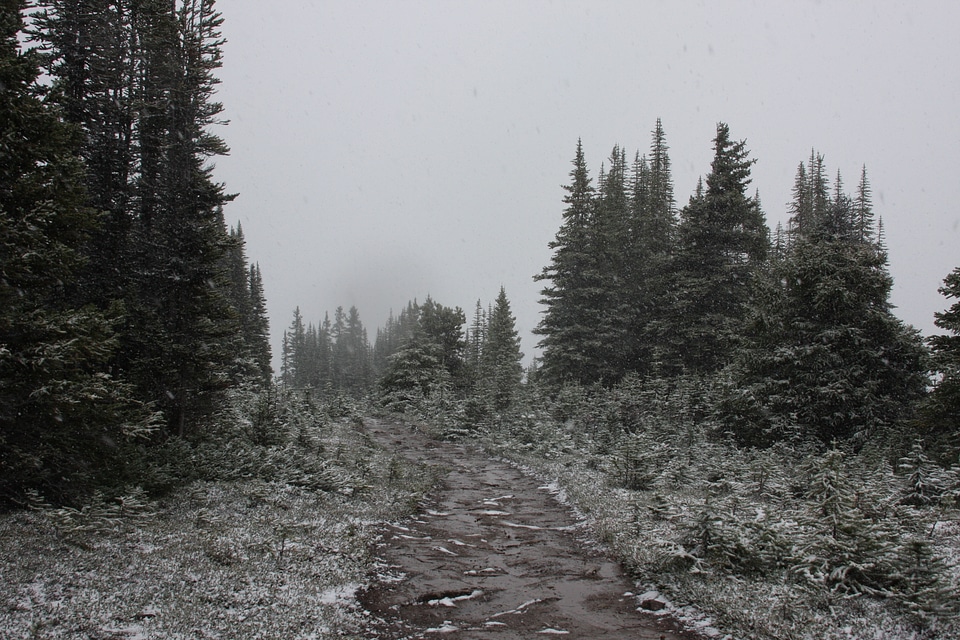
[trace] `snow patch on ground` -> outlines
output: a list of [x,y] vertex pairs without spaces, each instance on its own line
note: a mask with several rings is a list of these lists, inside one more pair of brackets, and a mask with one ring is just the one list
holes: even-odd
[[317,599],[318,603],[326,605],[339,605],[354,600],[357,592],[362,586],[358,583],[349,583],[330,588],[320,593]]

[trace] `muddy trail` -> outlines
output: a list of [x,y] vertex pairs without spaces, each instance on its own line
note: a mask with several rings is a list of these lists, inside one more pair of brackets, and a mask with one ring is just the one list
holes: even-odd
[[411,520],[389,526],[384,533],[384,546],[377,552],[397,579],[374,585],[360,595],[361,604],[380,621],[369,632],[369,638],[448,638],[506,640],[556,635],[574,638],[691,640],[700,636],[681,631],[672,619],[639,611],[633,585],[616,563],[588,544],[570,509],[559,503],[547,487],[506,463],[490,459],[480,449],[462,444],[436,441],[406,426],[386,421],[369,421],[366,425],[376,442],[412,461],[440,465],[446,472],[443,485]]

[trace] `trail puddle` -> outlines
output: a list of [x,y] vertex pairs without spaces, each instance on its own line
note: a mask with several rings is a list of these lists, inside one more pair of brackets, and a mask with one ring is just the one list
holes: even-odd
[[698,636],[683,631],[668,617],[639,612],[633,585],[615,562],[585,545],[576,535],[577,525],[571,513],[544,486],[507,464],[489,458],[481,450],[461,444],[437,442],[405,426],[383,421],[368,421],[367,429],[381,445],[412,460],[438,464],[448,469],[443,488],[432,497],[432,503],[408,522],[386,528],[379,553],[392,572],[399,572],[404,579],[375,585],[360,595],[361,604],[380,620],[370,638],[461,638],[501,640],[556,636],[575,638],[689,640]]

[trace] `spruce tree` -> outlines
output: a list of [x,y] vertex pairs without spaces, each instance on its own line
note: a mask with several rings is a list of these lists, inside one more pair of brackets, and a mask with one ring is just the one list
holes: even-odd
[[110,376],[108,361],[117,344],[111,320],[95,307],[74,305],[67,296],[84,262],[80,250],[96,228],[97,216],[86,204],[78,129],[64,122],[59,111],[40,100],[45,88],[38,82],[39,68],[36,53],[19,51],[24,2],[4,0],[0,14],[0,151],[0,395],[0,503],[17,502],[26,489],[37,489],[55,503],[81,500],[97,488],[114,488],[137,479],[132,465],[130,439],[150,432],[150,412],[130,398],[130,389]]
[[523,355],[520,351],[520,339],[504,288],[502,286],[488,319],[482,353],[483,369],[490,380],[480,381],[484,387],[490,390],[494,407],[500,411],[510,406],[521,381],[522,373],[521,363]]
[[622,346],[629,351],[629,370],[644,375],[661,373],[668,350],[664,342],[670,331],[666,313],[673,295],[671,270],[676,248],[676,219],[670,158],[662,124],[659,118],[652,135],[649,166],[644,158],[635,163],[631,204],[630,245],[627,249],[627,269],[625,275],[627,286],[627,305],[631,315],[627,339]]
[[939,292],[954,303],[947,310],[935,313],[935,325],[949,333],[932,336],[927,339],[933,353],[933,365],[938,377],[934,390],[925,401],[919,419],[921,433],[930,449],[942,464],[956,463],[960,452],[960,267],[956,267],[944,280]]
[[462,328],[466,318],[460,308],[445,307],[429,297],[421,306],[412,301],[401,315],[392,333],[400,337],[400,344],[387,358],[387,365],[379,380],[379,385],[386,405],[402,410],[437,390],[445,390],[457,387],[463,389],[467,382],[464,361],[466,342]]
[[733,142],[727,124],[719,123],[714,141],[715,153],[705,190],[701,186],[681,213],[679,229],[679,244],[675,271],[677,298],[669,312],[668,321],[672,334],[668,338],[672,352],[670,365],[692,372],[707,373],[717,371],[729,362],[739,343],[756,276],[766,259],[769,248],[769,233],[757,201],[747,195],[752,163],[744,141]]
[[105,308],[114,301],[123,299],[130,285],[130,276],[133,182],[135,163],[135,123],[138,115],[135,103],[138,38],[132,27],[137,4],[129,2],[113,2],[106,0],[40,0],[33,5],[31,38],[43,44],[45,69],[54,82],[49,100],[61,105],[66,120],[78,126],[81,137],[80,154],[84,161],[87,203],[101,214],[101,224],[90,235],[83,249],[88,257],[72,294],[83,302],[93,302]]
[[290,327],[284,333],[281,376],[282,383],[289,388],[300,388],[306,384],[308,366],[306,362],[307,355],[306,328],[299,306],[294,311]]
[[826,203],[814,195],[825,190],[822,156],[814,155],[816,167],[798,171],[798,193],[813,194],[811,209],[794,200],[790,245],[782,259],[774,260],[752,316],[750,341],[739,355],[734,370],[731,404],[727,407],[730,427],[744,444],[765,445],[786,438],[814,439],[826,444],[843,440],[859,446],[893,426],[922,394],[925,383],[925,357],[917,333],[893,316],[889,299],[892,282],[886,267],[886,254],[871,240],[872,230],[862,234],[854,226],[855,219],[871,213],[856,212],[854,201],[839,191]]
[[269,322],[263,284],[263,280],[259,264],[250,264],[248,276],[251,316],[247,331],[246,341],[264,386],[270,385],[273,374]]
[[371,382],[372,370],[370,359],[370,350],[366,331],[363,326],[356,306],[352,306],[346,314],[345,323],[339,334],[334,350],[334,360],[338,363],[341,383],[341,388],[351,394],[357,395],[365,392]]
[[224,388],[237,381],[237,363],[246,358],[244,340],[238,340],[239,323],[231,304],[231,279],[223,262],[231,244],[221,209],[231,199],[213,179],[208,160],[227,151],[223,141],[208,129],[218,123],[222,106],[213,99],[218,81],[214,74],[221,63],[221,17],[212,0],[113,2],[98,0],[44,0],[38,5],[33,36],[49,52],[45,63],[53,83],[51,96],[82,132],[81,156],[87,161],[88,203],[103,212],[104,223],[85,245],[89,265],[70,293],[75,300],[125,310],[125,322],[120,331],[121,348],[116,351],[112,369],[136,385],[141,398],[155,402],[166,414],[169,433],[187,435],[214,408]]
[[466,335],[465,366],[470,386],[478,387],[488,374],[484,366],[483,353],[487,337],[488,315],[478,299],[475,306],[473,319]]
[[609,169],[601,174],[590,237],[592,261],[595,266],[595,276],[591,293],[591,306],[589,310],[593,319],[593,346],[585,355],[590,359],[594,379],[608,385],[617,383],[632,366],[630,333],[632,318],[631,296],[632,246],[630,210],[625,152],[619,145],[615,145],[609,159]]
[[543,318],[533,333],[543,337],[538,344],[543,350],[540,379],[555,385],[570,382],[593,383],[601,378],[601,369],[594,356],[601,348],[594,329],[599,325],[603,310],[598,308],[597,298],[601,290],[599,280],[599,267],[592,239],[592,227],[594,219],[595,192],[588,170],[581,142],[578,142],[569,184],[565,186],[563,222],[555,239],[548,246],[554,251],[551,262],[534,280],[547,283],[541,292],[544,307]]

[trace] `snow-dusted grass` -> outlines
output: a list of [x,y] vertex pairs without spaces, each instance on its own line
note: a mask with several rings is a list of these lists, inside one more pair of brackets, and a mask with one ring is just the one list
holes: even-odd
[[[953,620],[937,620],[924,630],[904,608],[889,600],[839,594],[803,585],[785,568],[777,572],[738,575],[701,564],[687,567],[687,551],[682,548],[693,518],[654,516],[659,502],[641,492],[612,487],[605,472],[588,468],[577,456],[569,454],[552,460],[502,449],[499,454],[510,457],[542,477],[553,478],[565,498],[584,516],[593,536],[611,550],[637,576],[639,588],[657,591],[670,600],[671,610],[695,626],[708,624],[736,638],[779,639],[874,638],[887,640],[954,637],[958,630]],[[955,522],[938,533],[939,552],[957,557],[960,545]],[[668,494],[677,509],[691,509],[703,500],[692,491]]]
[[552,484],[586,520],[595,538],[607,546],[636,575],[639,590],[655,591],[670,604],[666,609],[702,628],[707,627],[736,638],[779,639],[858,639],[911,640],[960,637],[958,575],[960,568],[960,513],[956,508],[957,474],[926,467],[917,473],[863,457],[811,450],[744,451],[709,436],[698,402],[686,389],[628,399],[635,389],[592,398],[559,399],[553,406],[534,408],[489,426],[485,440],[491,451],[528,469]]
[[[152,504],[136,492],[124,502],[105,500],[78,511],[44,506],[0,516],[0,638],[226,638],[364,638],[368,614],[355,605],[354,593],[365,583],[373,567],[370,552],[380,524],[406,515],[435,480],[430,468],[412,467],[373,446],[355,420],[300,420],[293,440],[280,435],[270,447],[261,447],[262,477],[199,480]],[[245,465],[258,449],[245,445]],[[225,475],[214,470],[203,475]]]

